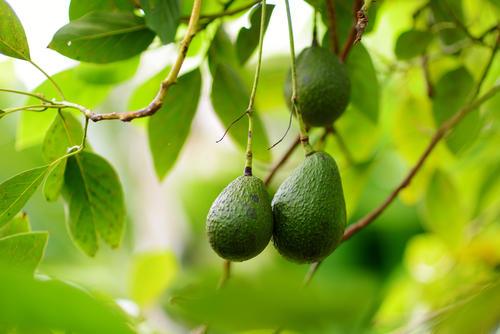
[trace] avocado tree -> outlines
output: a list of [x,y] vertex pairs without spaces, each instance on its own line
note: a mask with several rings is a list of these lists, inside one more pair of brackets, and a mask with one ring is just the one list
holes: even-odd
[[[70,68],[48,75],[29,50],[41,42],[29,39],[13,0],[0,0],[0,243],[0,333],[312,333],[492,333],[500,327],[500,160],[499,3],[493,0],[376,0],[267,0],[70,0],[68,22],[56,31],[47,48],[75,62]],[[28,63],[46,78],[33,89],[27,89],[13,66]],[[47,21],[52,11],[47,3],[46,13],[36,13]]]

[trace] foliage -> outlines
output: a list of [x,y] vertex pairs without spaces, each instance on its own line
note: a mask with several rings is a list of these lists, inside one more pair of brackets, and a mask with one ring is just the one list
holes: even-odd
[[[500,113],[498,35],[499,1],[432,0],[404,1],[313,0],[293,1],[292,22],[307,16],[307,24],[294,29],[298,53],[314,41],[345,63],[351,82],[351,99],[346,111],[331,127],[308,129],[312,145],[332,155],[338,163],[346,199],[349,239],[320,264],[311,266],[306,290],[300,287],[308,268],[285,261],[269,246],[264,253],[223,273],[224,289],[216,290],[221,261],[209,249],[204,226],[208,209],[219,192],[255,158],[253,173],[265,180],[271,194],[303,159],[297,147],[295,119],[283,142],[270,150],[271,144],[283,135],[290,118],[282,90],[290,65],[289,48],[260,56],[259,37],[267,31],[263,49],[286,38],[283,0],[264,4],[258,0],[203,1],[196,16],[199,0],[70,0],[69,21],[54,34],[48,48],[79,63],[49,77],[37,63],[35,48],[41,41],[29,40],[13,1],[0,0],[0,55],[0,107],[0,333],[158,333],[154,317],[165,316],[184,329],[207,325],[210,332],[223,333],[287,330],[308,333],[384,333],[388,332],[489,333],[498,329],[500,288],[498,273],[500,262],[500,152]],[[13,62],[31,64],[47,77],[32,90],[27,92],[14,70]],[[129,114],[134,127],[117,121],[129,106]],[[228,129],[222,144],[214,143]],[[374,211],[385,200],[390,205]],[[247,117],[253,126],[249,137]],[[170,241],[156,247],[165,236]],[[367,223],[357,230],[354,223]]]

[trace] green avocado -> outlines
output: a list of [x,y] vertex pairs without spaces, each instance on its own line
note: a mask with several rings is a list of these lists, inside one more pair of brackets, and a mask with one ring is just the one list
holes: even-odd
[[254,257],[264,250],[272,237],[273,221],[270,197],[262,180],[254,176],[240,176],[230,183],[217,197],[209,211],[207,219],[207,232],[210,245],[219,256],[230,261],[244,261]]
[[320,261],[332,253],[341,241],[346,224],[346,211],[341,179],[335,160],[329,154],[322,152],[315,152],[305,158],[304,162],[294,170],[290,176],[281,184],[272,201],[272,207],[274,218],[273,240],[276,248],[283,256],[293,261],[301,263],[308,263]]
[[[341,64],[336,56],[326,49],[318,46],[313,46],[303,50],[298,57],[296,62],[297,76],[297,91],[298,105],[303,117],[304,122],[310,126],[327,126],[332,125],[335,120],[339,118],[346,108],[349,102],[350,97],[351,85],[347,70],[344,64]],[[289,72],[285,85],[285,97],[289,107],[291,110],[291,99],[292,91],[291,72]]]

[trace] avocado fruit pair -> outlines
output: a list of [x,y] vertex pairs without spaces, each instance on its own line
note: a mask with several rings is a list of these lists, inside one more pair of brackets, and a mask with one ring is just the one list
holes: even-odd
[[334,159],[325,152],[312,152],[292,173],[281,185],[271,202],[263,183],[259,178],[252,176],[240,176],[228,185],[217,198],[210,209],[207,220],[207,231],[210,245],[219,256],[230,261],[243,261],[255,257],[266,247],[272,235],[275,247],[281,255],[290,260],[300,263],[308,263],[320,261],[332,253],[341,240],[346,223],[346,211],[340,175]]
[[[303,50],[298,56],[296,61],[298,105],[299,110],[306,125],[313,127],[322,127],[331,126],[342,114],[345,110],[349,102],[351,90],[351,85],[349,76],[345,65],[340,62],[337,56],[333,54],[328,50],[317,45],[314,45]],[[284,94],[289,108],[293,111],[291,103],[292,95],[292,85],[291,72],[289,72],[285,83]]]

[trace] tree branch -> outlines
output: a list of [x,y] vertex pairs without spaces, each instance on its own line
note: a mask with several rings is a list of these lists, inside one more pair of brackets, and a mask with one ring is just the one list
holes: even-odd
[[365,29],[368,21],[366,12],[363,8],[363,0],[355,0],[353,6],[353,14],[354,18],[353,25],[350,31],[347,39],[343,47],[340,58],[342,62],[345,62],[350,51],[354,44],[361,40],[361,36]]
[[328,20],[328,28],[330,47],[331,51],[337,55],[339,54],[340,49],[337,30],[336,17],[336,13],[335,0],[325,0],[326,4],[326,8]]

